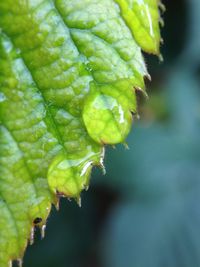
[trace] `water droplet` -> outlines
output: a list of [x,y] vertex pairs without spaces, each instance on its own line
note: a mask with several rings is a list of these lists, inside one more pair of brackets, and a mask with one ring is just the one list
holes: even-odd
[[86,163],[83,168],[81,172],[81,176],[80,174],[81,177],[85,175],[88,171],[89,168],[91,168],[92,162],[92,161],[90,161]]
[[149,25],[148,24],[149,28],[149,32],[152,38],[156,37],[155,36],[153,25],[153,23],[152,19],[148,5],[145,4],[145,6],[144,4],[145,10],[143,10],[141,8],[141,13],[144,13],[142,12],[146,11],[146,13]]
[[97,142],[101,144],[114,144],[118,143],[123,142],[130,130],[132,119],[129,111],[128,104],[129,99],[125,104],[126,99],[121,100],[120,96],[116,93],[116,98],[106,94],[102,94],[97,91],[93,91],[87,99],[84,107],[83,114],[83,119],[86,126],[88,132],[93,139]]
[[48,174],[48,179],[49,185],[52,191],[57,192],[57,196],[60,197],[64,196],[70,198],[75,197],[75,199],[83,188],[83,185],[87,184],[89,179],[93,163],[98,164],[100,156],[100,149],[98,146],[98,151],[93,151],[92,148],[88,146],[86,151],[85,156],[76,158],[68,159],[65,154],[61,154],[56,157],[52,163],[49,169]]

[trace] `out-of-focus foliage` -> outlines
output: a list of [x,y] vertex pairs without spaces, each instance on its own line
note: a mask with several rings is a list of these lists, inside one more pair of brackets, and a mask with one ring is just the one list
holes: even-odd
[[[163,65],[150,69],[153,76],[154,85],[151,91],[152,97],[141,106],[141,118],[128,140],[129,150],[125,150],[123,146],[110,149],[106,158],[106,168],[108,173],[104,176],[98,172],[93,173],[93,185],[83,198],[83,206],[80,211],[74,204],[63,203],[60,219],[56,213],[49,220],[49,236],[42,244],[31,247],[25,260],[25,267],[46,267],[62,266],[66,267],[200,267],[200,143],[199,139],[200,133],[200,52],[200,17],[200,0],[191,0],[185,1],[165,1],[167,10],[166,17],[166,27],[163,33],[166,44],[163,49],[165,61]],[[46,261],[42,255],[51,252]],[[54,229],[56,224],[60,230],[57,236],[58,229]],[[31,260],[34,256],[34,264]]]
[[[200,85],[197,72],[200,62],[199,50],[200,46],[200,31],[197,27],[200,23],[199,17],[200,7],[200,2],[192,1],[187,5],[190,9],[191,27],[188,36],[188,42],[184,51],[171,70],[165,82],[162,86],[165,90],[166,99],[169,113],[165,122],[160,123],[156,121],[144,131],[143,127],[138,128],[132,135],[129,142],[131,149],[127,155],[122,155],[127,158],[126,164],[122,164],[115,150],[111,152],[116,162],[115,167],[109,170],[112,177],[125,176],[121,186],[125,188],[127,193],[122,202],[117,205],[111,214],[104,235],[102,250],[103,250],[103,266],[128,267],[136,266],[143,267],[200,267],[200,211],[199,207],[200,199],[200,144],[199,140],[200,132]],[[127,173],[132,173],[132,180]],[[139,151],[136,156],[134,150]],[[135,143],[133,137],[137,137]]]
[[[200,197],[200,146],[199,137],[200,131],[199,118],[191,118],[194,114],[198,112],[199,103],[197,101],[197,88],[191,81],[184,69],[180,74],[173,72],[176,78],[173,82],[174,87],[169,89],[178,91],[176,100],[181,99],[180,105],[187,106],[187,112],[190,111],[190,116],[186,116],[185,111],[181,114],[179,114],[180,109],[174,108],[173,112],[176,112],[175,120],[163,126],[155,124],[147,129],[139,128],[131,135],[129,144],[132,149],[128,151],[128,154],[121,152],[123,158],[126,158],[126,163],[122,163],[117,151],[112,152],[115,163],[115,168],[109,168],[108,179],[110,186],[119,184],[123,187],[126,194],[123,201],[115,208],[109,220],[108,228],[105,232],[103,247],[105,266],[124,267],[122,266],[159,267],[200,266],[200,211],[199,207]],[[114,182],[114,178],[123,177],[122,183],[120,183],[120,179]],[[128,173],[135,173],[130,180]],[[137,155],[133,151],[140,151]],[[181,94],[184,94],[184,98],[181,98]],[[132,136],[136,137],[136,143]],[[144,141],[141,145],[141,137]],[[192,88],[187,85],[193,85]]]

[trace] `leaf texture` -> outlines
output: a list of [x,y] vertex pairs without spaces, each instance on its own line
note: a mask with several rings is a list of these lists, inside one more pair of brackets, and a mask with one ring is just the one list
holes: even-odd
[[144,83],[144,77],[148,75],[141,50],[159,55],[160,34],[159,29],[159,2],[155,0],[36,0],[1,0],[0,6],[0,163],[0,267],[7,267],[14,260],[22,258],[28,240],[32,242],[34,225],[44,228],[52,204],[57,204],[60,196],[75,197],[78,201],[82,190],[88,187],[91,170],[93,165],[102,166],[105,144],[116,144],[124,141],[129,133],[132,122],[132,114],[137,113],[136,96],[135,90],[139,89],[145,92]]

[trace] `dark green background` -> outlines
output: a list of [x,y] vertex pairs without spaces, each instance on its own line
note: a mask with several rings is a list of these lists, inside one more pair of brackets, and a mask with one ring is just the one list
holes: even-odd
[[36,243],[27,249],[24,261],[24,267],[200,267],[200,113],[200,0],[165,0],[167,10],[164,16],[165,26],[162,32],[164,43],[161,50],[164,57],[164,63],[160,63],[156,57],[146,56],[150,74],[152,75],[152,83],[147,82],[148,93],[151,98],[147,101],[139,94],[141,120],[134,123],[134,127],[127,141],[130,149],[126,150],[122,145],[112,148],[107,148],[105,163],[107,173],[104,177],[100,170],[94,170],[92,176],[92,184],[88,192],[83,192],[81,210],[74,201],[62,200],[59,213],[54,210],[48,220],[46,237],[43,241],[39,240],[39,230],[36,230]]

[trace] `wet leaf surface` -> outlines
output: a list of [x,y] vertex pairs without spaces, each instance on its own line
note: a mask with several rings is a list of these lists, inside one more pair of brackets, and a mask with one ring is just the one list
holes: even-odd
[[33,243],[33,227],[37,224],[44,233],[46,219],[49,214],[52,203],[57,204],[60,196],[73,197],[80,201],[80,192],[88,187],[90,173],[93,165],[102,165],[104,150],[104,144],[116,144],[120,142],[124,142],[130,130],[132,122],[132,114],[137,112],[135,88],[145,91],[144,84],[144,76],[148,76],[141,49],[158,55],[160,38],[158,1],[154,0],[136,1],[90,0],[78,1],[56,0],[18,1],[9,0],[0,2],[0,157],[0,267],[8,267],[10,261],[22,258],[28,239]]

